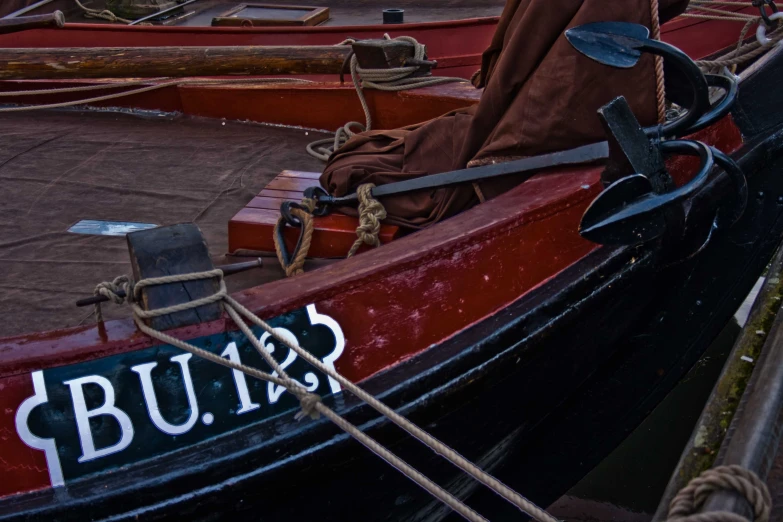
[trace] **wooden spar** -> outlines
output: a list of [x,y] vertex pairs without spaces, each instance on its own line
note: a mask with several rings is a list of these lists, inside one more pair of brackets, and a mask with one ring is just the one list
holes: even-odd
[[0,49],[0,79],[58,79],[136,77],[169,77],[247,75],[306,74],[339,74],[351,50],[351,46],[234,46],[230,47],[150,47],[128,48],[92,48]]
[[0,34],[6,34],[30,29],[43,28],[63,28],[65,21],[63,13],[59,10],[52,13],[22,17],[4,18],[0,19]]

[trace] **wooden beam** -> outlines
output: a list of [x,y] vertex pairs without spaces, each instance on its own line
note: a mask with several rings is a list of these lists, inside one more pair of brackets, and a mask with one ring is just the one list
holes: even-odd
[[7,18],[0,19],[0,34],[5,34],[22,31],[30,29],[45,28],[63,28],[65,21],[64,14],[60,11],[55,12],[46,14],[21,17]]
[[0,49],[0,79],[63,79],[131,77],[172,77],[248,75],[327,74],[338,74],[351,50],[350,46],[235,46],[231,47],[152,47],[130,48],[82,48]]

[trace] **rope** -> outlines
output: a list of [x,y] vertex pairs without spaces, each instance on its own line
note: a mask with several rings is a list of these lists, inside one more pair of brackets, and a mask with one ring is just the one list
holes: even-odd
[[[99,296],[103,296],[107,298],[117,305],[123,304],[128,296],[132,295],[131,283],[128,276],[122,275],[109,282],[103,282],[98,284],[94,290],[94,295]],[[103,318],[100,301],[94,305],[95,315],[98,322],[103,322]]]
[[[665,88],[664,79],[664,65],[662,56],[655,56],[656,95],[658,122],[662,124],[666,122]],[[660,40],[659,0],[651,0],[651,22],[652,36],[654,40]]]
[[708,20],[741,22],[745,24],[740,34],[736,49],[718,58],[711,60],[701,60],[695,62],[705,71],[712,72],[727,67],[731,68],[732,73],[736,71],[736,67],[746,63],[764,54],[773,48],[774,44],[783,40],[783,25],[768,35],[770,43],[762,46],[757,40],[744,45],[744,40],[748,32],[753,25],[760,25],[764,24],[763,18],[757,15],[722,10],[710,6],[747,7],[751,6],[748,2],[717,0],[691,0],[687,12],[681,15],[682,17]]
[[[322,403],[320,397],[309,392],[298,382],[287,375],[272,356],[260,343],[243,318],[261,328],[281,344],[292,350],[315,368],[340,383],[343,387],[417,439],[527,514],[540,522],[558,522],[554,517],[476,466],[453,450],[357,386],[304,349],[296,342],[292,342],[279,335],[273,328],[227,294],[222,270],[216,269],[210,271],[142,280],[132,286],[131,298],[135,323],[142,332],[159,341],[179,348],[200,357],[257,378],[282,386],[298,399],[302,408],[297,417],[309,416],[314,419],[321,413],[371,451],[400,471],[433,496],[471,522],[486,522],[484,518],[473,510]],[[206,303],[221,301],[227,313],[272,369],[272,374],[224,358],[152,328],[145,324],[142,319],[159,316],[196,307]],[[192,302],[149,311],[142,310],[138,304],[141,289],[150,286],[209,278],[219,278],[220,288],[216,294]]]
[[192,85],[213,85],[255,83],[261,84],[312,83],[312,81],[294,78],[246,78],[224,79],[177,79],[159,78],[158,79],[127,81],[129,82],[114,82],[105,84],[88,86],[46,89],[0,93],[0,96],[18,96],[58,94],[116,88],[147,84],[151,81],[158,81],[162,82],[137,89],[78,100],[40,105],[34,105],[0,108],[0,113],[52,109],[75,106],[115,99],[160,89],[171,86]]
[[753,472],[737,465],[721,466],[705,471],[699,476],[691,480],[671,501],[667,521],[673,522],[747,522],[746,518],[735,513],[724,511],[698,513],[710,495],[717,491],[733,491],[744,497],[753,509],[755,522],[768,522],[772,503],[769,491],[765,483]]
[[359,202],[359,225],[356,230],[357,239],[348,252],[347,257],[352,257],[364,243],[376,247],[381,245],[379,237],[379,233],[381,225],[380,221],[386,218],[387,214],[385,209],[381,203],[372,197],[371,190],[376,186],[371,183],[368,183],[357,186],[357,194]]
[[86,18],[102,19],[113,23],[116,22],[120,22],[128,25],[134,21],[119,17],[111,11],[107,9],[102,10],[89,8],[85,6],[78,0],[74,0],[79,8],[83,11]]
[[283,255],[282,246],[279,239],[282,235],[280,232],[281,227],[285,227],[286,222],[284,217],[281,215],[274,227],[273,238],[277,257],[286,274],[287,278],[304,273],[304,266],[311,243],[314,228],[312,212],[315,209],[316,203],[313,199],[303,198],[301,204],[306,210],[295,208],[291,208],[291,214],[299,220],[301,225],[302,230],[300,238],[298,241],[298,247],[294,253],[294,259],[287,264]]
[[[365,87],[383,91],[395,91],[410,90],[453,82],[467,82],[464,78],[427,76],[411,77],[420,70],[418,65],[384,69],[367,69],[359,67],[357,57],[352,54],[350,62],[350,69],[352,81],[363,110],[365,121],[364,125],[358,122],[350,122],[337,130],[334,139],[319,140],[307,146],[307,152],[312,156],[326,162],[330,156],[355,134],[351,127],[358,126],[362,131],[368,131],[372,129],[372,116],[364,92]],[[414,46],[414,60],[422,60],[426,59],[426,46],[420,43],[414,38],[406,36],[402,36],[392,39],[410,43]],[[342,42],[338,45],[353,43],[350,39]],[[384,34],[384,39],[392,40],[388,34]]]

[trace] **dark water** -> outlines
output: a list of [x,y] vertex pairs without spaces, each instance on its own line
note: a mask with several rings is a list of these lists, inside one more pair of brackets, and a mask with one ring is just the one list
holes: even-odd
[[[724,329],[699,362],[665,399],[621,445],[563,497],[550,507],[549,511],[562,520],[644,522],[649,521],[656,509],[667,484],[726,360],[741,329],[735,317]],[[744,322],[743,314],[739,312],[740,320]]]

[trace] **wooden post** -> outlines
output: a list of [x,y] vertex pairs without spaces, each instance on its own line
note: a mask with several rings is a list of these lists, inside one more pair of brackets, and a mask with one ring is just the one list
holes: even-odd
[[339,74],[345,60],[351,51],[350,46],[235,46],[231,47],[164,47],[130,48],[88,48],[0,49],[0,79],[63,79],[131,77],[173,77],[249,75],[330,74]]
[[45,28],[63,28],[65,21],[64,14],[60,11],[56,11],[52,13],[22,17],[6,18],[0,19],[0,34],[4,34],[22,31],[30,29]]

